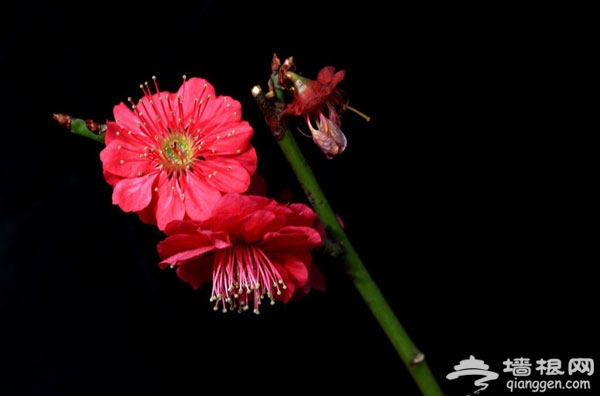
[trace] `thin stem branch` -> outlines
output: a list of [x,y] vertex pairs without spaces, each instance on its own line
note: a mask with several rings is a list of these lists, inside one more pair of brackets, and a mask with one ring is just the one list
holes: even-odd
[[[309,201],[317,214],[329,237],[339,243],[344,251],[341,257],[347,271],[355,286],[387,336],[424,396],[439,396],[443,395],[442,391],[431,372],[422,352],[416,347],[399,321],[348,238],[344,230],[315,177],[313,171],[306,161],[290,130],[285,128],[283,134],[278,131],[277,138],[278,144],[297,177]],[[260,106],[264,106],[256,96],[262,94],[260,90],[255,87],[252,92]]]
[[414,344],[390,307],[376,283],[372,278],[347,236],[319,185],[311,169],[306,162],[291,133],[288,129],[278,143],[291,166],[321,222],[331,238],[338,241],[344,250],[342,258],[347,271],[355,286],[384,331],[421,390],[425,396],[443,395],[432,375],[422,353]]
[[86,120],[78,118],[73,118],[65,114],[53,114],[53,118],[61,125],[62,125],[68,129],[73,133],[90,139],[103,144],[105,143],[104,134],[106,128],[106,124],[100,124],[92,120]]

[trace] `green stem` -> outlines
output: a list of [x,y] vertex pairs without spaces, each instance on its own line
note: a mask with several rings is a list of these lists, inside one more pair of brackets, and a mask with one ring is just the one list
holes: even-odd
[[[68,114],[56,113],[52,116],[59,124],[67,128],[73,133],[93,140],[103,144],[105,143],[105,138],[106,124],[100,124],[92,120],[86,120],[70,117]],[[88,126],[89,123],[94,130],[91,130]]]
[[443,394],[421,353],[412,341],[390,307],[379,288],[369,273],[350,241],[327,200],[310,167],[307,163],[290,130],[286,129],[278,144],[286,157],[329,236],[340,243],[345,253],[341,256],[346,268],[355,286],[391,342],[424,396],[439,396]]
[[74,133],[81,136],[94,140],[100,143],[105,143],[104,139],[104,135],[97,134],[88,129],[85,120],[76,118],[71,120],[70,130]]

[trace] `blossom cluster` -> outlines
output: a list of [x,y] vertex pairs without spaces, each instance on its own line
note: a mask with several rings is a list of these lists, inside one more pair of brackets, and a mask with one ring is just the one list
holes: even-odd
[[[312,250],[321,246],[323,238],[315,212],[303,203],[284,204],[249,189],[257,168],[257,154],[251,142],[254,131],[250,124],[242,118],[241,103],[229,96],[217,95],[213,86],[203,78],[186,78],[177,92],[161,91],[154,76],[152,82],[141,85],[143,96],[136,102],[129,98],[129,106],[122,102],[113,108],[114,121],[107,121],[104,138],[105,146],[100,154],[105,179],[112,187],[112,202],[126,212],[136,212],[142,222],[158,227],[167,237],[157,245],[160,269],[174,268],[179,278],[197,290],[203,284],[212,283],[211,299],[215,310],[259,311],[260,304],[266,297],[272,305],[278,300],[284,302],[305,294],[312,288],[323,289],[322,278],[312,259]],[[320,92],[320,103],[307,103],[307,91],[301,89],[281,115],[306,116],[312,130],[310,117],[321,118],[316,123],[326,129],[333,121],[324,121],[319,109],[325,103],[331,110],[331,104],[326,99],[333,91]],[[289,70],[281,76],[283,84],[294,84],[295,74]],[[329,144],[328,156],[343,149]],[[340,78],[338,74],[333,76],[332,89]],[[330,110],[328,114],[335,121],[335,112]]]
[[294,100],[286,104],[280,115],[281,119],[286,123],[292,122],[297,118],[303,119],[315,143],[329,159],[333,159],[344,151],[347,145],[347,139],[341,129],[341,115],[346,109],[350,109],[345,92],[338,88],[338,84],[344,78],[345,70],[337,70],[332,66],[326,66],[319,71],[316,81],[296,73],[296,66],[292,57],[287,57],[283,63],[275,53],[271,65],[272,71],[272,77],[270,81],[269,97],[276,97],[275,89],[290,93]]

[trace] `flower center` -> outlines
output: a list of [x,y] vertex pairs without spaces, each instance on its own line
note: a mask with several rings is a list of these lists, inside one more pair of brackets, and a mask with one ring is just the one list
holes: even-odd
[[282,290],[287,289],[278,270],[260,248],[254,245],[237,244],[229,249],[218,251],[215,256],[215,262],[213,272],[213,288],[210,301],[215,302],[214,310],[221,308],[224,313],[230,310],[245,311],[249,308],[249,304],[253,302],[253,313],[258,314],[262,298],[269,297],[271,306],[275,304],[275,295],[282,295]]
[[161,146],[163,157],[162,165],[166,171],[173,172],[189,170],[195,159],[196,150],[194,145],[187,134],[180,131],[174,131],[162,142]]

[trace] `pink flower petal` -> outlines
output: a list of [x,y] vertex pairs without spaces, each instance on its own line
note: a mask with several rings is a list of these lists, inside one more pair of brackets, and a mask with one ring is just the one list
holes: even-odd
[[124,212],[136,212],[141,210],[148,206],[151,200],[151,193],[152,185],[154,181],[155,177],[136,177],[138,178],[122,179],[114,186],[112,197],[113,204],[119,205]]
[[189,284],[195,289],[197,289],[203,284],[210,283],[212,279],[212,275],[214,258],[211,256],[206,256],[185,263],[185,264],[178,266],[177,270],[177,274],[180,279]]
[[[302,287],[307,282],[309,273],[306,261],[305,262],[297,256],[289,253],[280,252],[278,253],[274,253],[269,256],[272,262],[280,272],[287,289],[285,289],[280,297],[281,301],[287,302],[291,299],[297,287]],[[307,255],[304,259],[308,257]]]
[[185,211],[188,216],[189,217],[196,220],[202,220],[207,218],[210,214],[212,209],[221,197],[221,193],[206,182],[206,177],[200,177],[195,173],[188,172],[182,182],[184,184],[185,194]]
[[260,243],[260,245],[263,250],[268,252],[280,250],[284,247],[286,249],[295,249],[299,248],[304,249],[312,249],[321,246],[322,242],[321,236],[316,229],[308,227],[287,226],[275,232],[267,232]]
[[160,256],[167,257],[158,264],[163,269],[169,265],[178,265],[202,256],[207,253],[232,246],[227,235],[223,233],[211,234],[199,234],[193,235],[179,234],[162,241],[157,246],[157,250]]
[[156,216],[157,226],[162,230],[170,221],[183,219],[185,212],[185,205],[181,195],[183,192],[175,179],[169,180],[165,174],[161,174],[158,181],[158,195],[156,207]]
[[[194,77],[185,81],[178,90],[176,95],[173,93],[173,97],[180,95],[181,102],[183,109],[183,117],[188,120],[193,120],[197,122],[202,119],[203,109],[206,103],[214,99],[216,95],[214,87],[206,79]],[[198,120],[197,116],[201,116]]]

